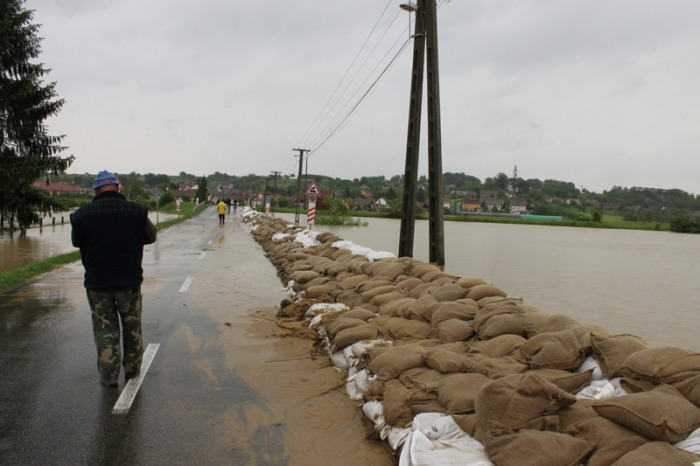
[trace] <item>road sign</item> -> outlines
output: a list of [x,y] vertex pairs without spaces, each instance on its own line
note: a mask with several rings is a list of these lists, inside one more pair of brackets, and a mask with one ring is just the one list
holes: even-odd
[[317,184],[316,185],[315,181],[312,181],[312,182],[308,189],[307,189],[305,194],[308,195],[316,195],[320,194],[320,191]]
[[315,222],[316,210],[316,203],[314,202],[309,202],[308,207],[307,220],[307,224],[312,226]]

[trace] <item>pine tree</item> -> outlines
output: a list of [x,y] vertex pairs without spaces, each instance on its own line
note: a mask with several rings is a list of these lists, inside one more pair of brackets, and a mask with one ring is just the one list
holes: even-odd
[[24,0],[0,0],[0,214],[3,226],[6,218],[11,229],[17,224],[24,236],[28,227],[39,220],[39,214],[62,209],[50,196],[32,186],[37,179],[45,179],[48,183],[50,175],[64,172],[72,164],[73,157],[61,157],[60,153],[66,148],[60,144],[64,136],[50,136],[44,123],[47,118],[58,113],[65,102],[57,97],[54,83],[44,84],[42,78],[51,71],[42,64],[32,62],[39,57],[41,38],[37,36],[39,26],[31,23],[34,12],[23,8]]

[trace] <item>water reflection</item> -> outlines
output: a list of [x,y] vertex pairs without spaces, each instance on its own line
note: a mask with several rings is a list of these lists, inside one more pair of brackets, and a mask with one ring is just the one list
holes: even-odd
[[[71,245],[71,227],[66,213],[64,225],[60,223],[61,217],[56,218],[56,224],[52,225],[51,219],[45,219],[43,228],[35,227],[28,229],[26,237],[20,237],[19,231],[15,231],[12,235],[8,230],[0,230],[0,273],[37,261],[77,250]],[[161,213],[157,216],[161,222],[177,217],[174,215]],[[151,220],[156,223],[156,213],[148,213]]]

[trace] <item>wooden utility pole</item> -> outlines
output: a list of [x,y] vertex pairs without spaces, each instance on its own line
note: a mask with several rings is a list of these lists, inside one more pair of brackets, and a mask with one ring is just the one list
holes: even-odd
[[399,256],[413,256],[413,249],[415,226],[418,158],[419,148],[424,67],[427,68],[428,82],[428,151],[429,179],[428,195],[429,205],[429,261],[443,267],[445,262],[444,249],[444,224],[442,200],[443,193],[442,173],[441,130],[438,59],[437,20],[435,0],[418,0],[415,21],[414,48],[406,157],[400,239],[399,244]]
[[301,180],[303,171],[303,167],[304,153],[310,151],[306,149],[292,149],[295,151],[299,151],[299,167],[297,181],[296,204],[295,219],[295,223],[299,225],[301,198]]

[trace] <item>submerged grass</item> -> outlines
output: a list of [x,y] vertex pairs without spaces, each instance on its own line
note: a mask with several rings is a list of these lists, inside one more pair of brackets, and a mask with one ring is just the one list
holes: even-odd
[[[29,280],[35,277],[53,270],[63,265],[80,260],[80,253],[78,249],[74,251],[34,262],[2,273],[0,273],[0,291],[5,290],[20,285]],[[178,217],[164,222],[159,222],[156,226],[157,230],[161,230],[186,220],[202,212],[204,209],[202,204],[195,206],[194,203],[182,203],[180,212]],[[173,213],[177,213],[174,204],[170,210],[168,206],[160,212]]]

